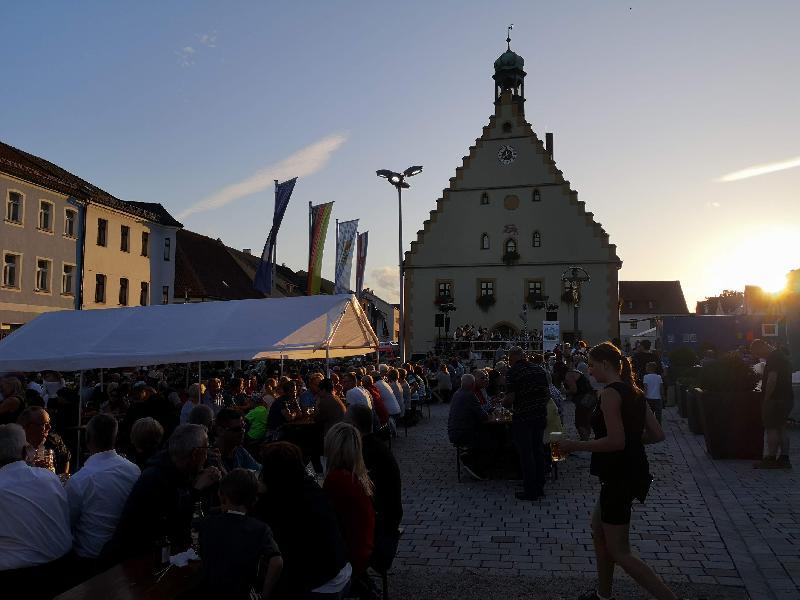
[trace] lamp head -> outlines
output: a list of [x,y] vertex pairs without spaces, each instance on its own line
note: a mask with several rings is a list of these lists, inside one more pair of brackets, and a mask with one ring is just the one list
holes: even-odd
[[422,166],[412,166],[410,167],[404,171],[403,175],[407,177],[415,176],[416,175],[422,172],[423,168]]
[[383,169],[381,170],[376,171],[376,175],[380,177],[389,179],[392,175],[395,175],[395,173],[389,170]]

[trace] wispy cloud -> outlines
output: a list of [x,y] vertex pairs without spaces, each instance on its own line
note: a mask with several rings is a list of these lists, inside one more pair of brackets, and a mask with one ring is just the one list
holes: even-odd
[[719,182],[731,182],[758,176],[781,171],[790,169],[800,167],[800,157],[796,157],[787,160],[753,166],[724,175],[715,181]]
[[370,271],[370,279],[376,293],[389,302],[397,302],[399,299],[399,273],[398,266],[383,266],[375,268]]
[[211,48],[215,48],[217,43],[217,34],[216,30],[211,32],[198,35],[197,37],[200,43],[205,46]]
[[235,201],[266,189],[273,185],[273,180],[285,180],[294,177],[302,177],[310,175],[320,170],[327,164],[333,153],[337,150],[346,142],[347,138],[346,134],[332,134],[298,151],[281,161],[265,167],[243,180],[227,186],[208,196],[193,206],[180,213],[179,218],[184,218],[197,213],[217,209]]
[[178,58],[178,64],[182,67],[188,67],[194,64],[194,58],[196,53],[195,49],[191,46],[186,46],[179,50],[174,53]]

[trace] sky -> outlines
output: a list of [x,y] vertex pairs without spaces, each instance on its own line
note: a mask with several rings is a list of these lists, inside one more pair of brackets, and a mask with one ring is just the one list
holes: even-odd
[[800,9],[797,1],[707,0],[416,1],[370,2],[7,2],[0,4],[0,46],[4,93],[0,95],[0,140],[54,162],[122,199],[161,203],[189,229],[259,253],[271,224],[274,178],[300,177],[278,237],[277,260],[297,269],[307,268],[307,203],[335,202],[322,274],[333,279],[334,220],[360,219],[360,230],[370,231],[366,284],[390,301],[397,298],[397,218],[395,190],[374,175],[377,169],[402,170],[415,163],[425,167],[403,196],[404,244],[406,249],[493,112],[492,62],[505,50],[506,26],[513,22],[512,47],[526,59],[526,117],[540,137],[553,131],[556,163],[618,247],[622,280],[681,280],[690,310],[697,299],[751,283],[779,289],[784,272],[800,266],[800,135],[797,25]]

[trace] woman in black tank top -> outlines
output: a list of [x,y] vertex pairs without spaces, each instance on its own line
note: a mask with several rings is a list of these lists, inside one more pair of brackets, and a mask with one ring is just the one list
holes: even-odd
[[651,480],[644,444],[664,441],[663,431],[633,379],[630,362],[613,343],[605,342],[592,348],[589,354],[589,363],[593,375],[598,382],[606,384],[590,420],[596,439],[587,441],[564,440],[559,444],[563,452],[587,450],[592,452],[590,472],[599,478],[601,483],[600,497],[593,513],[591,525],[597,562],[598,589],[583,596],[579,600],[612,599],[613,574],[615,565],[619,565],[641,586],[658,599],[672,600],[677,598],[658,576],[630,550],[629,531],[632,504],[634,499],[644,502]]

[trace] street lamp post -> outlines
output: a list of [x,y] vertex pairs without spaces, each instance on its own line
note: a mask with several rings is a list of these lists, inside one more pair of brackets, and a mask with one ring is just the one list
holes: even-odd
[[396,187],[398,194],[398,250],[399,272],[399,314],[400,324],[399,339],[401,363],[405,363],[406,353],[405,343],[404,312],[404,271],[402,231],[402,190],[410,187],[405,178],[414,176],[418,174],[422,171],[422,166],[412,166],[405,170],[402,174],[388,170],[383,169],[376,172],[377,176],[387,179],[392,185]]
[[581,285],[584,283],[589,283],[591,279],[587,271],[580,267],[573,266],[565,270],[562,274],[561,281],[569,284],[572,295],[574,312],[574,317],[573,330],[576,343],[580,337],[579,324],[579,310]]

